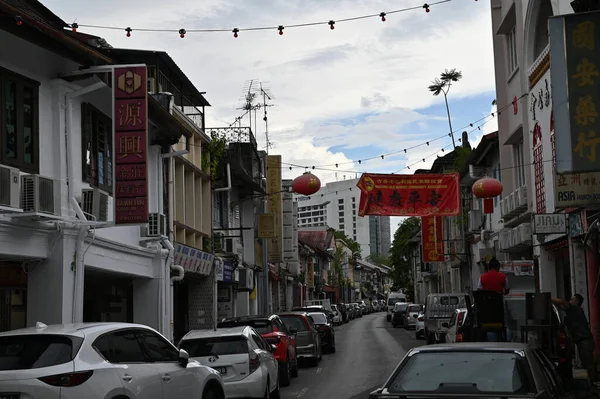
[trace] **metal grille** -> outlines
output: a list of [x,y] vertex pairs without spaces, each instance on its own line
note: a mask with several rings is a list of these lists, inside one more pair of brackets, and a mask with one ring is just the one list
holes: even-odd
[[93,190],[82,190],[82,209],[87,219],[92,219],[93,213],[93,206],[94,194]]
[[35,187],[35,176],[29,175],[27,176],[22,176],[21,195],[21,209],[25,212],[36,212],[36,205],[35,196],[36,192]]
[[166,235],[166,224],[165,215],[158,213],[150,213],[149,216],[148,228],[147,235],[150,237],[158,237]]
[[11,192],[10,193],[11,183],[11,173],[10,169],[6,168],[0,168],[0,205],[6,206],[10,206]]

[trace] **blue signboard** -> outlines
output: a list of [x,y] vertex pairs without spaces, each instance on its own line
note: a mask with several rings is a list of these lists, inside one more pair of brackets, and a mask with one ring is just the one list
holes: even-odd
[[234,281],[234,277],[235,263],[232,261],[225,260],[223,263],[223,282],[227,282],[230,283]]

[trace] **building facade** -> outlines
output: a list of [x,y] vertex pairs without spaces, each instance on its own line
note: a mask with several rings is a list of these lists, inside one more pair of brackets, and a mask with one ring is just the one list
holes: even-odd
[[369,216],[369,225],[370,247],[370,256],[381,256],[388,257],[391,245],[391,234],[390,221],[392,219],[388,216]]

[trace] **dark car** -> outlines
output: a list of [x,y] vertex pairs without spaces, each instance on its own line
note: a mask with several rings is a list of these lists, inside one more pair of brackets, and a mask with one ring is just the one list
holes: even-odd
[[391,320],[393,328],[400,326],[404,326],[405,319],[407,311],[408,308],[410,304],[406,303],[396,303],[394,306],[392,313],[392,320]]
[[309,312],[308,314],[312,320],[320,336],[323,349],[331,353],[335,353],[336,349],[335,342],[335,332],[333,324],[331,321],[329,321],[325,314],[320,312]]
[[324,313],[331,323],[332,322],[333,322],[334,313],[323,306],[321,305],[313,305],[309,306],[301,307],[296,307],[292,308],[292,311],[309,312],[320,312]]
[[342,323],[348,323],[349,321],[349,313],[347,305],[343,303],[338,303],[337,306],[341,314],[342,319]]
[[298,363],[296,355],[296,338],[295,333],[288,329],[284,322],[276,315],[269,316],[249,316],[230,318],[224,320],[217,325],[218,328],[224,328],[240,326],[250,326],[260,333],[269,344],[277,346],[273,356],[277,359],[279,366],[279,376],[281,385],[286,386],[290,384],[291,377],[296,377],[298,374]]
[[322,348],[320,336],[314,324],[306,312],[289,312],[277,314],[285,324],[289,331],[296,334],[296,349],[297,357],[301,359],[307,359],[311,362],[313,366],[317,366],[322,357]]
[[541,349],[518,343],[461,343],[459,344],[444,344],[424,346],[412,349],[404,357],[383,386],[370,394],[369,399],[418,397],[437,398],[525,398],[566,399],[561,380],[555,370],[554,365]]

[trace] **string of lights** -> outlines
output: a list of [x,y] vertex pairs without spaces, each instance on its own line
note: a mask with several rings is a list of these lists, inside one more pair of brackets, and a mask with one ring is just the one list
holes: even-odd
[[[140,28],[128,26],[99,25],[91,24],[82,24],[74,22],[69,25],[72,31],[76,33],[79,28],[86,28],[123,31],[127,37],[131,37],[133,32],[147,32],[170,33],[176,33],[183,39],[187,34],[194,33],[232,33],[234,38],[238,38],[242,32],[261,31],[277,31],[279,35],[283,35],[285,30],[318,26],[328,26],[333,31],[338,24],[362,20],[379,18],[383,23],[392,15],[415,10],[423,10],[427,13],[431,12],[432,7],[451,2],[452,0],[440,0],[434,2],[417,5],[409,7],[344,18],[333,19],[283,25],[277,24],[265,26],[222,28],[205,28],[187,29],[182,27],[178,28]],[[23,18],[17,15],[15,19],[18,26],[23,25]]]

